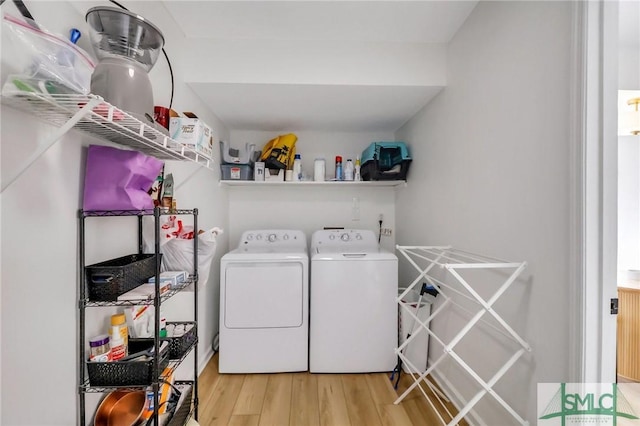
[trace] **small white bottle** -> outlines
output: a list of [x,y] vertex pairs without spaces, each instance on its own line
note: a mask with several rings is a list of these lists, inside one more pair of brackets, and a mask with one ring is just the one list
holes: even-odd
[[117,361],[126,356],[126,349],[125,342],[120,333],[120,326],[112,326],[111,338],[110,342],[111,350],[111,361]]
[[316,158],[314,162],[314,181],[324,181],[325,179],[326,166],[325,159],[323,158]]
[[344,172],[344,180],[347,181],[353,181],[354,179],[354,167],[353,163],[351,159],[347,159]]
[[293,166],[293,181],[301,181],[302,179],[302,169],[301,158],[300,154],[295,154]]
[[361,167],[360,162],[360,158],[361,157],[357,156],[355,164],[355,171],[354,180],[357,181],[361,181],[361,176],[360,169]]

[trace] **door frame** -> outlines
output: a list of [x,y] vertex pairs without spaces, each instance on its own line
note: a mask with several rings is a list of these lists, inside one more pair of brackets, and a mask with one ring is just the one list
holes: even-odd
[[574,75],[576,79],[571,96],[573,107],[571,133],[572,183],[571,239],[572,243],[570,281],[576,284],[574,302],[570,308],[575,322],[571,335],[572,359],[576,361],[570,374],[577,382],[616,383],[616,317],[610,313],[610,299],[617,297],[617,129],[618,51],[618,0],[595,0],[575,3],[574,42]]

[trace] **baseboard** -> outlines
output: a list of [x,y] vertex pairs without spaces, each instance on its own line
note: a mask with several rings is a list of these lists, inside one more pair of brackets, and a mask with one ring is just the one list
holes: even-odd
[[198,376],[200,376],[215,353],[211,347],[212,346],[208,346],[208,349],[204,356],[201,357],[201,359],[198,364]]
[[640,383],[640,381],[635,379],[626,377],[627,376],[619,375],[618,373],[617,378],[617,382],[620,383]]
[[[432,379],[443,392],[451,402],[459,413],[460,408],[465,406],[466,402],[462,396],[451,382],[447,379],[445,375],[439,372],[436,367],[431,373],[430,376]],[[467,423],[471,426],[487,426],[485,422],[481,419],[474,409],[471,409],[464,418]],[[431,365],[430,361],[429,365]]]

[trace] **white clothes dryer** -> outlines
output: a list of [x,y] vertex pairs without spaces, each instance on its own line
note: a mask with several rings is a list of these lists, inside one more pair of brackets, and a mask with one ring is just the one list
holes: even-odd
[[301,230],[255,230],[243,232],[238,248],[224,255],[221,260],[220,299],[219,373],[268,373],[298,371],[308,371],[308,275],[309,265],[306,238]]
[[394,254],[379,248],[375,234],[369,230],[320,230],[312,235],[311,249],[310,312],[310,331],[309,368],[312,373],[354,373],[392,371],[396,364],[397,324],[398,259]]

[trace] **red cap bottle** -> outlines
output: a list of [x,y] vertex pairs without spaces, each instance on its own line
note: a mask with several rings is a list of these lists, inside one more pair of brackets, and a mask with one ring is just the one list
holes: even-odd
[[342,157],[340,156],[336,156],[335,171],[335,179],[339,181],[343,180],[342,161]]

